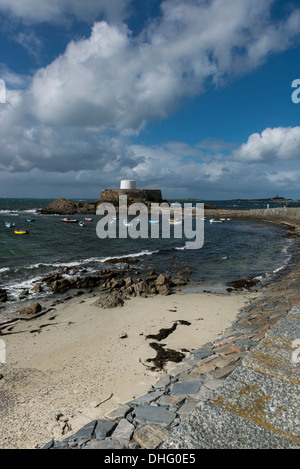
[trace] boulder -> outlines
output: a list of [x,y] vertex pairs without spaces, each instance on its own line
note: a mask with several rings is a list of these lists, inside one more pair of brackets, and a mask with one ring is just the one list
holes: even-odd
[[6,302],[8,298],[7,297],[7,293],[5,289],[0,289],[0,302]]
[[161,274],[157,277],[156,281],[156,285],[159,286],[161,286],[167,284],[168,282],[168,280],[166,276],[162,274]]
[[189,267],[185,267],[187,268],[184,268],[178,272],[179,275],[183,275],[186,276],[191,274],[192,272],[190,268]]
[[124,301],[120,294],[118,294],[114,292],[104,296],[97,300],[94,304],[99,307],[101,307],[105,309],[112,308],[124,305]]
[[42,310],[42,306],[38,303],[35,303],[31,305],[21,309],[20,311],[19,309],[19,314],[22,316],[33,316],[40,312]]
[[54,293],[64,293],[68,291],[72,286],[72,282],[68,279],[59,279],[61,280],[56,280],[51,284],[51,288]]
[[172,292],[170,285],[164,284],[166,285],[157,285],[156,288],[158,294],[163,295],[167,295],[171,294],[171,290]]

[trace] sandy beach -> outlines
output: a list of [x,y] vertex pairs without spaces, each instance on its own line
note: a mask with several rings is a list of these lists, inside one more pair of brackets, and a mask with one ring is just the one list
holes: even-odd
[[33,448],[43,446],[51,437],[59,439],[64,438],[92,420],[101,418],[120,404],[148,392],[160,376],[177,364],[172,362],[167,362],[164,370],[153,370],[153,363],[156,353],[150,345],[153,341],[147,335],[157,335],[162,328],[170,328],[176,323],[177,327],[163,342],[169,350],[186,351],[194,349],[211,340],[217,339],[235,318],[240,308],[244,306],[252,295],[248,292],[225,294],[195,293],[178,292],[167,296],[159,295],[149,298],[134,297],[124,303],[123,307],[104,309],[95,304],[96,296],[85,295],[58,306],[39,318],[29,321],[20,321],[8,327],[2,337],[6,345],[6,364],[1,366],[0,371],[3,376],[0,382],[1,404],[0,413],[1,417],[0,440],[1,448]]

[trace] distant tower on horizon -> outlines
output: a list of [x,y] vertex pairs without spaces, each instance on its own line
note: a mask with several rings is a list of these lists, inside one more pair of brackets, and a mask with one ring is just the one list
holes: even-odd
[[131,190],[135,190],[136,188],[136,181],[134,180],[121,180],[120,185],[120,189]]

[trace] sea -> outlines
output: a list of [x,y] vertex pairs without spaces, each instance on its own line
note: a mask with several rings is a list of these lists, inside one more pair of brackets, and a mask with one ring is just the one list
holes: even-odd
[[[204,243],[202,249],[186,249],[186,238],[151,238],[101,239],[97,236],[96,227],[100,217],[95,215],[83,228],[78,223],[70,224],[62,223],[62,215],[40,215],[37,210],[48,206],[54,199],[9,199],[1,198],[0,203],[0,289],[5,289],[8,294],[8,303],[1,303],[0,316],[16,309],[15,305],[30,300],[51,295],[51,292],[36,293],[33,287],[40,278],[66,267],[85,266],[85,273],[91,274],[104,268],[113,268],[105,261],[118,257],[128,257],[140,261],[133,266],[138,271],[152,271],[177,276],[181,269],[189,267],[191,271],[190,281],[185,288],[189,291],[210,291],[220,293],[227,291],[228,283],[236,280],[258,278],[262,283],[267,282],[286,265],[293,254],[294,240],[286,237],[286,228],[278,224],[264,222],[233,219],[220,223],[209,223],[209,219],[204,221]],[[266,208],[266,201],[213,201],[205,200],[205,204],[236,210],[243,210],[253,208]],[[16,235],[14,229],[25,229],[29,231],[29,235]],[[30,291],[25,300],[18,300],[24,289]],[[285,202],[271,202],[269,206],[285,206]],[[6,222],[15,223],[15,228],[6,228]],[[76,219],[84,221],[85,215],[76,215]],[[121,268],[118,263],[113,265],[115,269]],[[204,202],[192,200],[192,204]],[[181,204],[188,202],[177,200]],[[89,201],[75,199],[82,202]]]

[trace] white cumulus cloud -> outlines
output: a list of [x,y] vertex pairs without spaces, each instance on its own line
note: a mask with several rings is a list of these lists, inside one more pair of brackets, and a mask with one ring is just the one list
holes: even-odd
[[257,133],[250,135],[247,142],[234,151],[234,158],[237,160],[249,162],[264,162],[273,161],[277,159],[281,160],[285,160],[297,158],[300,158],[300,126],[288,127],[266,128],[261,134]]

